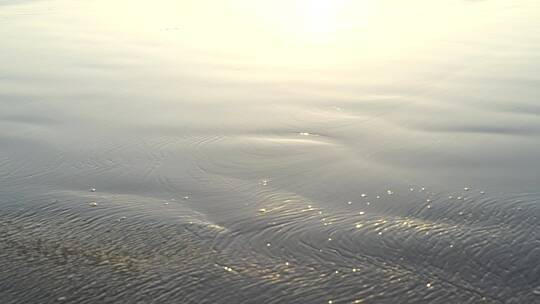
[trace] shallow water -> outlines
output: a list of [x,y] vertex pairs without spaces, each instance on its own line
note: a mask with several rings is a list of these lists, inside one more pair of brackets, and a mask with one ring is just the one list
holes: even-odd
[[6,303],[540,303],[540,5],[535,1],[377,1],[182,1],[132,2],[124,1],[0,1],[0,298]]

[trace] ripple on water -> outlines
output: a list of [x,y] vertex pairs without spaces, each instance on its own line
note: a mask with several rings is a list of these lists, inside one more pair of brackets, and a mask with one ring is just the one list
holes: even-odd
[[[31,261],[28,270],[49,268],[50,278],[68,277],[71,273],[84,273],[88,279],[81,279],[55,298],[66,297],[66,301],[85,301],[80,288],[96,278],[124,282],[126,278],[141,287],[134,289],[112,283],[118,289],[113,298],[145,299],[158,280],[169,292],[155,292],[161,299],[187,297],[193,300],[208,299],[218,303],[239,299],[238,293],[261,302],[270,301],[259,290],[272,291],[274,301],[297,303],[304,301],[320,301],[321,297],[333,295],[336,303],[357,301],[393,301],[397,299],[413,302],[429,297],[435,302],[473,303],[485,298],[494,302],[503,302],[514,297],[531,301],[534,280],[540,270],[539,257],[534,254],[534,233],[538,228],[538,199],[534,196],[495,198],[477,193],[464,201],[447,200],[447,194],[424,194],[405,190],[387,198],[396,201],[410,200],[409,208],[370,212],[363,211],[356,204],[340,209],[321,208],[319,203],[291,193],[275,192],[271,188],[255,193],[264,206],[253,204],[251,217],[247,213],[220,225],[212,223],[202,215],[177,202],[164,205],[164,200],[102,193],[57,192],[51,195],[51,203],[42,204],[37,211],[32,200],[21,207],[6,209],[0,228],[5,269],[17,283],[29,275],[14,258],[15,251],[26,261]],[[99,208],[83,208],[90,199],[99,202]],[[517,265],[528,265],[518,273],[511,271]],[[518,247],[510,245],[516,240],[528,246]],[[425,195],[429,195],[431,208],[427,210]],[[49,287],[62,289],[52,280]],[[39,294],[29,292],[28,297],[39,298]],[[202,293],[193,293],[190,288],[200,289]],[[75,270],[76,265],[89,265]],[[295,293],[282,292],[293,288]]]

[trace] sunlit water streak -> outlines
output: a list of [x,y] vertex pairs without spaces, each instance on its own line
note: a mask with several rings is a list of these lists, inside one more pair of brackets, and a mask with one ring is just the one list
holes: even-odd
[[409,1],[276,1],[267,3],[248,1],[161,1],[157,3],[46,0],[38,1],[3,1],[0,9],[0,303],[540,303],[540,223],[540,127],[538,99],[540,80],[540,8],[535,1]]

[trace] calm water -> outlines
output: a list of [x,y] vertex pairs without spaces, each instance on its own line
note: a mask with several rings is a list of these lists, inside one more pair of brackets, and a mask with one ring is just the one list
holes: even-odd
[[540,303],[540,1],[492,1],[374,1],[279,1],[148,1],[2,0],[0,8],[0,303]]

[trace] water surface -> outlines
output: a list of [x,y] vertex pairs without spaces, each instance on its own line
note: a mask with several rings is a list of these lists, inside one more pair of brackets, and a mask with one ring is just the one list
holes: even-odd
[[540,102],[540,5],[535,1],[353,1],[151,1],[7,1],[0,2],[0,294],[3,303],[536,303],[540,303]]

